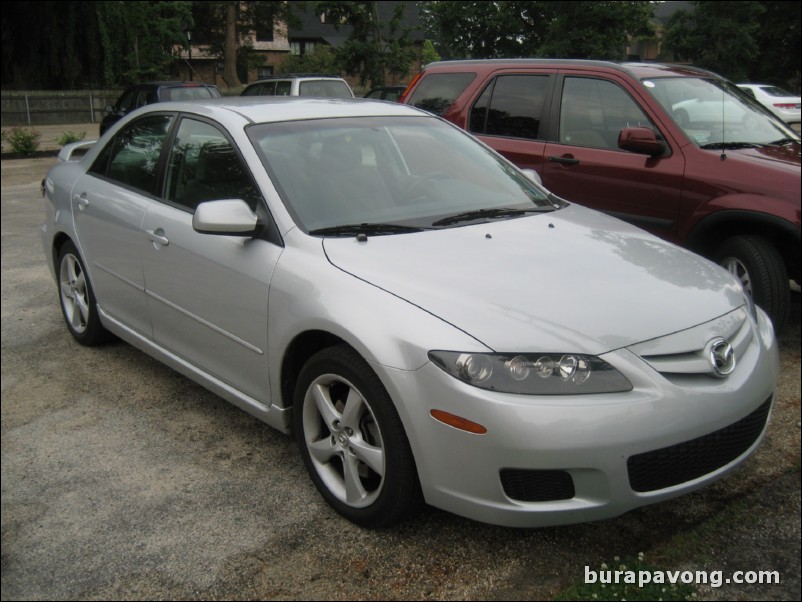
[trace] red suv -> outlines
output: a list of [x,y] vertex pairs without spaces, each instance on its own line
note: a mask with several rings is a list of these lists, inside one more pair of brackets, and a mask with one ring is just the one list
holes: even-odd
[[470,132],[521,168],[536,170],[546,188],[571,201],[610,213],[719,262],[736,275],[757,303],[767,310],[778,330],[786,320],[790,296],[789,277],[800,283],[800,136],[730,82],[710,72],[686,66],[588,61],[520,59],[440,62],[429,64],[408,88],[402,101],[440,115]]

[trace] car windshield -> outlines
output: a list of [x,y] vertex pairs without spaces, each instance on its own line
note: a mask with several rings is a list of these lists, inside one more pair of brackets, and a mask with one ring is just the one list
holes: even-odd
[[473,222],[520,217],[530,212],[553,210],[556,202],[508,163],[461,131],[432,117],[361,117],[311,120],[254,125],[248,128],[248,134],[276,183],[288,208],[302,228],[308,232],[343,227],[344,236],[356,226],[382,226],[380,234],[391,234],[409,231],[414,228],[449,227]]
[[690,139],[702,148],[720,148],[730,146],[746,145],[759,146],[785,143],[790,139],[799,140],[798,134],[784,123],[769,113],[758,103],[748,97],[734,85],[722,80],[684,77],[671,78],[657,78],[644,80],[643,84],[674,119]]

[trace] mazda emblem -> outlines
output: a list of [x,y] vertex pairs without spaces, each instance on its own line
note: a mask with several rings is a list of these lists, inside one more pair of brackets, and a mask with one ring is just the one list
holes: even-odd
[[718,338],[709,343],[708,360],[711,366],[712,372],[715,376],[722,378],[727,376],[734,370],[736,363],[736,359],[734,350],[731,344],[726,339]]

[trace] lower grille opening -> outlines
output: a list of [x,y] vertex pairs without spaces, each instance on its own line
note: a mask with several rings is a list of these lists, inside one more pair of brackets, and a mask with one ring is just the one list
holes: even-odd
[[531,502],[541,502],[572,499],[575,495],[575,490],[572,478],[568,472],[559,470],[502,469],[500,473],[501,481],[505,494],[510,498],[518,501]]
[[771,396],[754,412],[737,422],[716,432],[679,444],[630,457],[627,462],[630,485],[635,492],[654,491],[690,481],[716,470],[731,462],[748,450],[757,439],[765,426],[771,405]]

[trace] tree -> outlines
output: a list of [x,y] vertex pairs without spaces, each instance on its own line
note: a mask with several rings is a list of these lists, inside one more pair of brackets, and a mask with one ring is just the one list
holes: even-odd
[[318,45],[314,50],[303,55],[292,55],[286,58],[281,64],[279,68],[279,73],[337,73],[339,69],[336,57],[332,49],[328,46],[322,45]]
[[551,57],[590,58],[618,60],[624,58],[628,34],[645,34],[651,30],[650,18],[653,10],[650,2],[599,1],[569,2],[549,1],[531,2],[496,2],[486,1],[464,2],[421,2],[422,19],[432,38],[439,40],[441,52],[450,57],[475,58]]
[[293,12],[295,5],[300,3],[286,2],[279,0],[223,0],[219,1],[195,1],[192,8],[194,27],[193,35],[195,43],[206,46],[210,54],[220,59],[223,63],[223,79],[230,88],[241,88],[240,74],[245,74],[250,63],[261,64],[262,59],[255,56],[251,36],[253,32],[272,32],[275,22],[294,23],[296,18]]
[[2,13],[2,84],[22,88],[69,88],[91,86],[115,87],[146,78],[164,77],[173,58],[173,48],[184,41],[182,23],[190,18],[190,2],[122,2],[114,1],[84,2],[62,0],[35,2],[5,2]]
[[760,1],[727,1],[705,2],[696,1],[692,3],[695,8],[690,12],[681,10],[674,14],[670,20],[666,32],[665,44],[674,54],[677,59],[689,61],[698,66],[709,69],[736,81],[742,81],[748,78],[749,65],[756,60],[760,53],[757,38],[761,25],[761,18],[766,9]]
[[398,1],[389,18],[381,18],[378,2],[360,2],[317,2],[313,4],[316,13],[325,14],[327,21],[334,23],[336,28],[348,26],[350,30],[347,41],[334,52],[341,69],[350,75],[358,75],[362,86],[369,81],[372,87],[384,85],[386,74],[406,75],[417,54],[409,36],[409,30],[402,25],[407,3]]
[[542,41],[537,51],[538,55],[546,57],[596,59],[616,60],[625,58],[628,34],[638,36],[652,34],[651,20],[653,7],[650,2],[590,1],[592,2],[542,2],[542,20],[549,25],[542,33]]
[[713,2],[696,1],[691,11],[680,11],[671,18],[666,33],[666,45],[677,59],[688,61],[716,72],[736,81],[760,81],[799,89],[800,69],[800,33],[802,29],[802,3],[785,1]]

